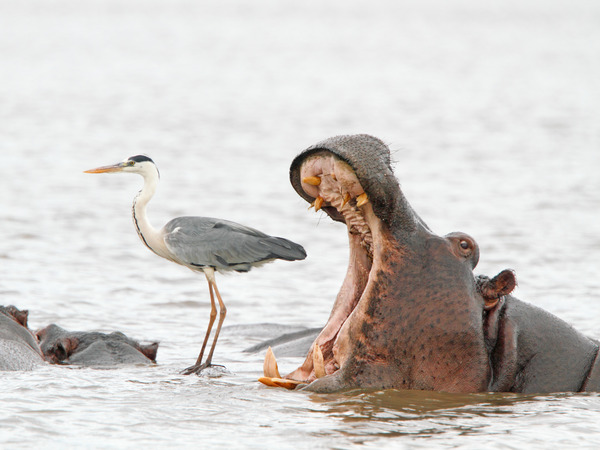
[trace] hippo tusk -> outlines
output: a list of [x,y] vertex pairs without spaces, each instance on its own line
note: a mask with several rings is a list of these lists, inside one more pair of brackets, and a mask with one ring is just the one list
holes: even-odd
[[281,378],[278,368],[277,362],[274,354],[271,347],[269,347],[266,352],[265,358],[263,366],[263,372],[265,377],[276,378]]
[[303,182],[310,185],[315,186],[319,186],[321,183],[321,178],[316,176],[309,176],[303,178],[302,181]]
[[324,358],[320,346],[315,344],[313,352],[313,365],[315,376],[320,379],[326,375],[324,364]]
[[314,205],[315,209],[315,212],[319,211],[321,208],[324,201],[323,197],[319,196],[315,199]]
[[278,378],[266,377],[262,376],[264,377],[258,377],[258,381],[261,382],[261,383],[271,387],[280,387],[275,383],[274,379],[275,380]]
[[350,193],[346,193],[343,198],[343,201],[340,209],[344,207],[349,200],[351,199],[351,197]]
[[357,207],[359,207],[365,205],[369,201],[368,197],[366,193],[363,193],[357,197]]
[[275,384],[277,387],[281,387],[289,390],[293,390],[298,386],[306,383],[303,383],[299,381],[289,379],[285,379],[277,378],[279,379],[274,379],[272,380]]
[[296,380],[286,379],[282,378],[279,372],[275,356],[270,346],[266,353],[263,368],[264,376],[259,378],[258,381],[268,386],[285,388],[289,390],[293,390],[299,385],[304,383]]
[[299,381],[289,379],[265,377],[261,377],[257,380],[261,383],[271,387],[281,387],[289,390],[293,390],[300,385],[306,384]]

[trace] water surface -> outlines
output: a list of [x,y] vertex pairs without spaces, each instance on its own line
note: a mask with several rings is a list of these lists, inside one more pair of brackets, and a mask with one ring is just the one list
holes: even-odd
[[[439,235],[460,229],[474,236],[482,247],[478,273],[492,275],[505,268],[515,269],[520,283],[515,296],[551,311],[589,335],[600,338],[600,57],[600,5],[591,1],[478,2],[473,0],[409,2],[325,1],[284,2],[277,0],[242,2],[53,0],[24,2],[0,1],[0,303],[28,308],[33,329],[53,322],[72,330],[122,331],[140,340],[161,342],[157,367],[131,367],[115,370],[45,367],[31,373],[2,373],[0,440],[6,447],[288,447],[346,448],[358,443],[367,447],[598,446],[600,442],[600,399],[595,393],[524,396],[501,394],[455,395],[425,392],[360,392],[323,396],[269,389],[257,383],[263,357],[240,351],[266,337],[259,323],[315,327],[324,325],[347,266],[345,228],[312,211],[290,188],[287,171],[292,158],[302,149],[332,135],[365,132],[380,137],[391,146],[397,175],[411,204]],[[178,373],[195,359],[208,317],[208,294],[203,277],[156,257],[141,245],[131,224],[130,203],[142,182],[137,176],[88,176],[81,171],[141,153],[150,154],[161,170],[161,186],[148,211],[156,227],[179,215],[202,215],[232,219],[303,244],[310,257],[297,263],[277,262],[246,274],[217,278],[228,309],[227,324],[242,326],[225,330],[214,357],[230,371],[219,376],[184,377]],[[301,361],[297,358],[281,358],[281,370],[291,370]]]

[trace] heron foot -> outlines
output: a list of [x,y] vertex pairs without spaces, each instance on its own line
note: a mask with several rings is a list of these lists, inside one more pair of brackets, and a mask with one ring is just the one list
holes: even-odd
[[220,367],[224,369],[225,369],[225,366],[221,365],[213,364],[209,362],[203,362],[205,363],[198,364],[194,364],[194,365],[187,368],[181,372],[183,375],[187,375],[196,374],[198,375],[204,370],[211,367]]

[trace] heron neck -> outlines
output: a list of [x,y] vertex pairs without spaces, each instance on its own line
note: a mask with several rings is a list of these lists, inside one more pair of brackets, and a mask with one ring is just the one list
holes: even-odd
[[158,174],[146,173],[142,175],[144,179],[144,185],[135,198],[134,198],[132,210],[133,222],[139,237],[146,246],[155,253],[162,257],[161,249],[165,245],[160,239],[159,231],[154,228],[147,217],[146,208],[148,203],[156,191],[158,183]]

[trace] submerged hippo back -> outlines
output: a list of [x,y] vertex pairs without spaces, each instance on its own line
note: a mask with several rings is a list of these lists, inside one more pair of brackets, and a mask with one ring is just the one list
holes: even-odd
[[31,370],[43,362],[37,342],[29,330],[17,322],[16,320],[0,311],[0,370]]

